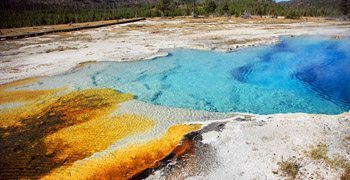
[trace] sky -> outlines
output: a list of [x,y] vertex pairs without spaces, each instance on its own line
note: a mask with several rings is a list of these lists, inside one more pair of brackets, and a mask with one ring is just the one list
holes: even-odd
[[275,0],[277,2],[288,1],[290,0]]

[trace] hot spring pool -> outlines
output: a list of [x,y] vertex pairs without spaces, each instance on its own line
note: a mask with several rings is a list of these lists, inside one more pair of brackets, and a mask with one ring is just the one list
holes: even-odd
[[295,38],[283,37],[279,43],[275,45],[249,48],[230,53],[181,49],[172,50],[168,56],[145,61],[125,62],[106,62],[86,65],[78,71],[72,72],[57,76],[44,78],[38,83],[29,88],[44,88],[68,85],[76,89],[103,87],[112,88],[122,92],[134,94],[138,100],[158,105],[216,112],[245,112],[259,114],[286,113],[302,112],[307,113],[337,114],[350,110],[350,38],[339,40],[321,37],[299,37]]

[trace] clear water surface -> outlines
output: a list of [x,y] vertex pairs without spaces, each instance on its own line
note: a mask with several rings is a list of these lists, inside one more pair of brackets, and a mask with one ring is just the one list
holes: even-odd
[[174,49],[169,56],[146,61],[126,62],[106,62],[86,65],[83,69],[58,76],[44,78],[40,83],[33,86],[38,88],[68,85],[76,89],[103,87],[112,88],[119,91],[134,94],[137,100],[159,105],[217,112],[245,112],[259,114],[286,113],[302,112],[307,113],[337,114],[350,110],[350,38],[339,40],[322,37],[283,37],[279,43],[275,45],[249,48],[230,53],[181,49]]

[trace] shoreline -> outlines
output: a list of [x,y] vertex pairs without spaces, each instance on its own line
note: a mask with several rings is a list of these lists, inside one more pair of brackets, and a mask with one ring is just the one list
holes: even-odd
[[[243,50],[247,48],[255,48],[263,46],[270,46],[275,44],[279,42],[280,38],[289,36],[295,38],[305,36],[314,36],[312,35],[300,34],[302,35],[281,35],[269,41],[264,41],[260,43],[252,44],[244,44],[238,45],[237,43],[236,47],[227,49],[204,48],[192,47],[187,48],[187,47],[164,48],[162,48],[158,49],[158,51],[150,55],[143,58],[138,59],[118,60],[90,60],[82,61],[66,70],[57,72],[55,73],[50,73],[45,75],[35,76],[30,76],[17,79],[8,79],[4,81],[0,81],[0,85],[3,85],[11,83],[17,81],[19,81],[32,78],[42,78],[61,75],[75,71],[76,71],[88,64],[103,63],[107,63],[111,62],[113,63],[124,62],[143,61],[147,61],[157,59],[157,58],[169,56],[171,51],[178,49],[183,49],[203,51],[212,51],[224,53],[231,53],[237,51]],[[333,38],[335,39],[340,38],[350,38],[350,34],[345,36],[326,35],[322,35],[322,37]],[[320,36],[316,36],[314,37],[318,37]],[[1,58],[1,53],[0,56]]]
[[[0,46],[2,51],[0,55],[2,57],[0,71],[2,75],[0,79],[0,84],[30,77],[39,76],[55,75],[69,71],[75,67],[80,63],[91,61],[101,62],[102,61],[135,61],[139,60],[150,59],[164,55],[163,49],[168,49],[181,48],[203,50],[210,50],[227,52],[252,46],[266,45],[276,43],[280,36],[318,35],[325,36],[350,36],[350,25],[346,22],[322,21],[321,23],[312,21],[309,22],[297,21],[291,24],[285,23],[281,20],[270,23],[275,19],[265,19],[266,23],[260,19],[245,20],[242,25],[241,19],[214,18],[200,19],[185,18],[163,19],[154,18],[145,21],[128,24],[111,26],[97,29],[63,33],[48,35],[26,39],[0,42]],[[197,24],[203,21],[208,21],[201,24]]]

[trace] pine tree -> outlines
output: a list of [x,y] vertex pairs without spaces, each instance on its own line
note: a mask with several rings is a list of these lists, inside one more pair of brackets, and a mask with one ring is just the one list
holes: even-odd
[[211,14],[211,13],[215,12],[217,6],[216,5],[215,1],[211,0],[205,0],[204,5],[204,10],[207,15]]
[[347,16],[348,14],[348,10],[349,12],[348,8],[349,8],[348,0],[341,0],[341,3],[340,7],[342,15]]
[[162,16],[168,16],[168,15],[170,8],[170,0],[158,0],[157,4],[157,8],[161,13]]
[[222,10],[227,16],[229,12],[229,8],[228,3],[226,0],[222,8]]

